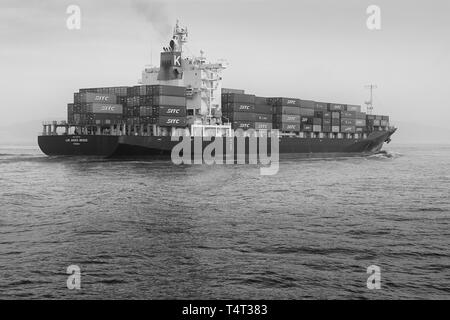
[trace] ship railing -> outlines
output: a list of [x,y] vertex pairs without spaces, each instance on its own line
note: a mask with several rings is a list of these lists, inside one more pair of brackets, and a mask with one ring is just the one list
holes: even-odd
[[43,121],[42,124],[43,125],[47,126],[51,125],[55,126],[53,125],[60,126],[66,126],[68,125],[67,121],[63,120],[58,120],[60,121],[54,120],[50,121]]

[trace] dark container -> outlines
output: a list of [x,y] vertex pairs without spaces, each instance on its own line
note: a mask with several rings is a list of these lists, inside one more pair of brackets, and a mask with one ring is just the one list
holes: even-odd
[[364,119],[365,121],[366,117],[366,113],[360,112],[356,112],[355,114],[355,118],[358,119]]
[[342,125],[341,128],[341,132],[344,133],[355,133],[356,131],[356,127],[354,126]]
[[325,125],[322,127],[322,131],[325,133],[329,133],[333,131],[332,130],[331,125]]
[[244,94],[228,93],[226,98],[228,103],[237,103],[250,104],[254,104],[255,102],[255,95]]
[[135,117],[139,117],[140,115],[140,107],[138,106],[134,106],[133,108],[132,106],[133,113],[132,111],[132,116]]
[[268,100],[270,103],[276,106],[281,106],[296,107],[300,107],[300,99],[291,98],[279,97],[277,98],[268,98],[271,100]]
[[300,130],[300,124],[288,123],[278,123],[274,126],[278,129],[282,131],[293,132],[299,132]]
[[120,114],[102,114],[88,113],[90,114],[86,114],[86,119],[89,120],[122,120],[123,118],[124,117]]
[[153,105],[160,106],[186,106],[186,98],[183,96],[173,96],[159,95],[153,97]]
[[267,104],[255,104],[255,112],[263,114],[272,114],[273,112],[273,107],[271,105]]
[[127,96],[118,96],[117,98],[117,102],[118,104],[122,104],[125,108],[127,105],[127,98],[128,100]]
[[151,116],[157,117],[159,116],[180,117],[185,117],[187,113],[187,109],[186,107],[176,106],[153,106],[152,108],[152,112]]
[[140,110],[139,115],[141,118],[144,117],[152,117],[153,115],[153,107],[149,106],[140,106],[139,109]]
[[159,116],[156,120],[156,124],[160,126],[179,127],[184,127],[187,125],[187,121],[185,117]]
[[185,97],[186,91],[186,87],[180,86],[159,85],[153,85],[151,91],[152,89],[152,94],[155,96],[170,96],[181,97]]
[[359,105],[346,105],[346,106],[345,110],[348,111],[357,112],[361,112],[361,106]]
[[87,111],[87,104],[85,103],[74,103],[73,106],[73,112],[76,113],[86,113]]
[[313,130],[313,125],[309,124],[306,124],[302,123],[301,127],[301,131],[308,132],[312,132]]
[[340,126],[341,122],[340,124],[340,119],[333,119],[335,118],[331,119],[332,123],[332,126]]
[[228,103],[228,97],[227,99],[228,95],[226,93],[222,93],[221,96],[221,101],[222,107],[226,104]]
[[375,120],[376,118],[376,116],[374,115],[367,115],[367,120]]
[[313,125],[314,118],[313,117],[309,117],[303,116],[300,118],[300,122],[303,124],[309,124]]
[[98,88],[97,92],[99,93],[106,94],[113,94],[117,96],[125,96],[127,95],[128,87],[124,86],[120,87],[106,87]]
[[139,96],[139,105],[142,106],[149,106],[153,105],[153,97],[150,95],[143,95]]
[[322,119],[320,118],[313,118],[313,125],[322,125]]
[[222,95],[229,93],[240,94],[245,94],[245,90],[238,89],[226,88],[222,88],[221,91]]
[[265,105],[269,104],[266,97],[263,97],[255,96],[254,101],[255,104],[258,105]]
[[341,111],[341,118],[354,119],[356,118],[356,112],[352,111]]
[[124,107],[124,116],[129,117],[133,117],[133,111],[134,107],[130,107],[128,105],[125,109]]
[[332,124],[332,120],[330,119],[323,119],[323,126],[331,126]]
[[309,100],[300,100],[300,106],[301,108],[310,109],[314,109],[315,107],[315,103],[316,105],[315,101]]
[[238,112],[249,112],[253,113],[255,110],[255,106],[254,104],[240,103],[229,103],[224,106],[224,111],[229,113]]
[[225,116],[230,120],[228,121],[247,121],[254,122],[256,119],[256,115],[255,113],[245,112],[231,112],[233,113],[229,113]]
[[140,86],[134,86],[129,88],[128,87],[127,95],[130,96],[139,96],[140,94]]
[[271,130],[273,126],[272,127],[272,123],[264,122],[255,122],[255,129],[258,130]]
[[123,113],[123,106],[120,104],[113,104],[93,103],[88,103],[86,107],[86,111],[87,113],[106,114],[118,114],[122,115]]
[[340,119],[340,112],[332,112],[331,115],[332,119]]
[[389,121],[389,119],[390,121],[389,116],[381,116],[382,121],[383,120],[385,120]]
[[80,93],[84,93],[88,92],[95,93],[109,94],[113,94],[117,96],[127,96],[129,87],[125,86],[121,86],[119,87],[113,87],[93,88],[84,88],[79,90]]
[[245,130],[250,129],[254,129],[255,127],[255,122],[249,121],[235,121],[234,123],[233,121],[232,127],[234,130],[241,129]]
[[89,92],[94,93],[99,93],[99,88],[81,88],[80,90],[79,88],[79,93],[85,93]]
[[274,113],[279,114],[287,114],[296,115],[300,115],[300,108],[296,107],[282,106],[278,106],[274,107]]
[[341,111],[345,110],[346,106],[347,105],[341,104],[329,103],[328,105],[329,111]]
[[272,122],[273,118],[272,114],[261,114],[257,113],[256,115],[255,113],[255,121],[260,122]]
[[153,86],[149,85],[141,85],[143,86],[139,86],[139,95],[142,96],[149,96],[153,95]]
[[86,93],[74,93],[74,103],[103,103],[114,104],[118,101],[116,95],[112,94],[105,94],[89,92],[84,92]]
[[323,118],[323,111],[314,111],[314,117],[317,118]]
[[331,119],[332,117],[332,113],[328,111],[327,112],[323,112],[323,119]]
[[68,114],[67,120],[68,124],[73,125],[71,124],[75,124],[74,116],[73,112],[72,114]]
[[127,103],[126,103],[128,107],[132,107],[139,106],[140,104],[140,97],[138,96],[131,96],[133,97],[128,97],[127,99]]
[[276,120],[277,122],[288,123],[300,123],[300,115],[290,115],[285,114],[281,115],[277,115]]
[[314,107],[315,110],[320,111],[327,111],[328,109],[328,105],[327,103],[319,102],[315,102]]
[[355,126],[355,119],[347,119],[343,118],[345,119],[341,119],[341,126]]
[[365,127],[360,127],[356,126],[355,131],[355,132],[360,133],[366,133],[368,132],[367,127],[363,126]]
[[303,108],[299,108],[299,114],[303,116],[309,116],[314,117],[314,109]]
[[146,117],[140,117],[140,124],[148,125],[149,124],[153,124],[152,117],[148,116],[144,116]]

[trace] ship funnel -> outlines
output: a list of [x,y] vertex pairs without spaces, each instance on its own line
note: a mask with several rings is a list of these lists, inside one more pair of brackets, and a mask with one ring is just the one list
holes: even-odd
[[157,80],[164,81],[172,80],[181,79],[183,74],[182,63],[182,45],[187,42],[187,28],[180,27],[178,20],[174,29],[173,36],[169,43],[169,46],[164,48],[164,52],[161,52],[160,67]]

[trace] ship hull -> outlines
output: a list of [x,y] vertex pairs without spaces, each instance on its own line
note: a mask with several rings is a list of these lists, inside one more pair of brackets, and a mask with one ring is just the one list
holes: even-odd
[[[173,147],[177,145],[179,141],[172,141],[171,137],[141,136],[103,136],[99,135],[55,136],[38,136],[38,143],[42,151],[49,156],[89,156],[112,157],[126,157],[130,158],[141,157],[170,157]],[[389,131],[372,132],[366,139],[344,139],[281,137],[279,141],[279,153],[281,157],[340,157],[369,155],[380,151],[384,143],[388,141],[395,130]],[[230,142],[223,138],[223,153],[228,152]],[[247,156],[250,152],[250,143],[247,138],[244,151]],[[190,149],[192,154],[199,151],[192,140]],[[201,152],[212,142],[203,140],[200,151]],[[271,142],[270,137],[267,142],[267,152],[271,152]],[[234,154],[237,154],[237,142],[235,138]]]
[[90,156],[107,157],[112,155],[117,148],[119,141],[118,136],[94,135],[46,135],[38,137],[38,144],[42,152],[49,156]]

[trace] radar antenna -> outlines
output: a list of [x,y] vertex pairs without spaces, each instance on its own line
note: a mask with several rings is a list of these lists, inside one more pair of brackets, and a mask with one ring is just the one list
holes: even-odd
[[367,85],[364,87],[370,90],[370,100],[365,102],[367,110],[367,114],[371,115],[373,111],[373,90],[377,88],[377,85],[371,84],[369,85]]

